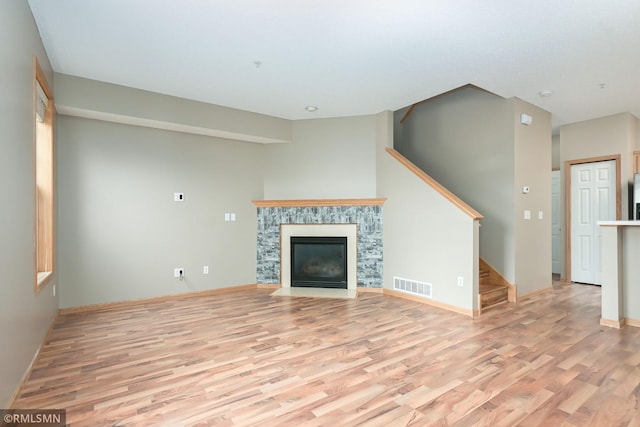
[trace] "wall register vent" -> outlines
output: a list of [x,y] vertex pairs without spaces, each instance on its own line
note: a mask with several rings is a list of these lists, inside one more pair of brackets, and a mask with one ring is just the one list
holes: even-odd
[[432,284],[430,283],[421,282],[397,277],[394,277],[393,281],[394,285],[394,290],[429,298],[432,298]]

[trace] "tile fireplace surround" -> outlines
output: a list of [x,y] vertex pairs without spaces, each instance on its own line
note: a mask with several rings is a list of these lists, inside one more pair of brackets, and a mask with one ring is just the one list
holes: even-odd
[[319,200],[272,200],[252,201],[257,207],[257,284],[281,284],[281,225],[286,224],[355,224],[357,228],[357,287],[383,288],[383,241],[382,237],[383,211],[382,206],[386,199],[321,199]]

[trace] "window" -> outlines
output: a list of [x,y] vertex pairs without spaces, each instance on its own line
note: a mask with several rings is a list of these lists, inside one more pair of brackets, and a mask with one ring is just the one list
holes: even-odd
[[34,56],[34,73],[35,129],[34,133],[35,163],[35,247],[36,267],[35,292],[37,293],[46,285],[53,275],[54,263],[54,182],[53,117],[53,97],[45,76]]

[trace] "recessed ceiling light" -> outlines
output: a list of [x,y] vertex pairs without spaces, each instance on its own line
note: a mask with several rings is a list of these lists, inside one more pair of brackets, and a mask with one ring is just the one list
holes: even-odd
[[549,97],[553,95],[555,93],[551,90],[542,90],[537,94],[541,97]]
[[314,112],[318,110],[318,107],[313,105],[308,105],[310,106],[306,106],[305,109],[308,112]]

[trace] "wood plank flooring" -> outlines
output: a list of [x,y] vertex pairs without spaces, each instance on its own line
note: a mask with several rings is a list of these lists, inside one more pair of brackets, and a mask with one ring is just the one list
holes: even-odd
[[474,319],[415,302],[374,293],[362,293],[357,300],[270,297],[270,289],[245,290],[231,293],[144,304],[113,310],[59,316],[29,377],[15,403],[14,408],[67,408],[67,422],[74,426],[148,425],[289,426],[539,426],[640,426],[640,328],[626,327],[620,330],[600,326],[600,289],[595,286],[554,284],[554,291],[519,303],[499,306]]

